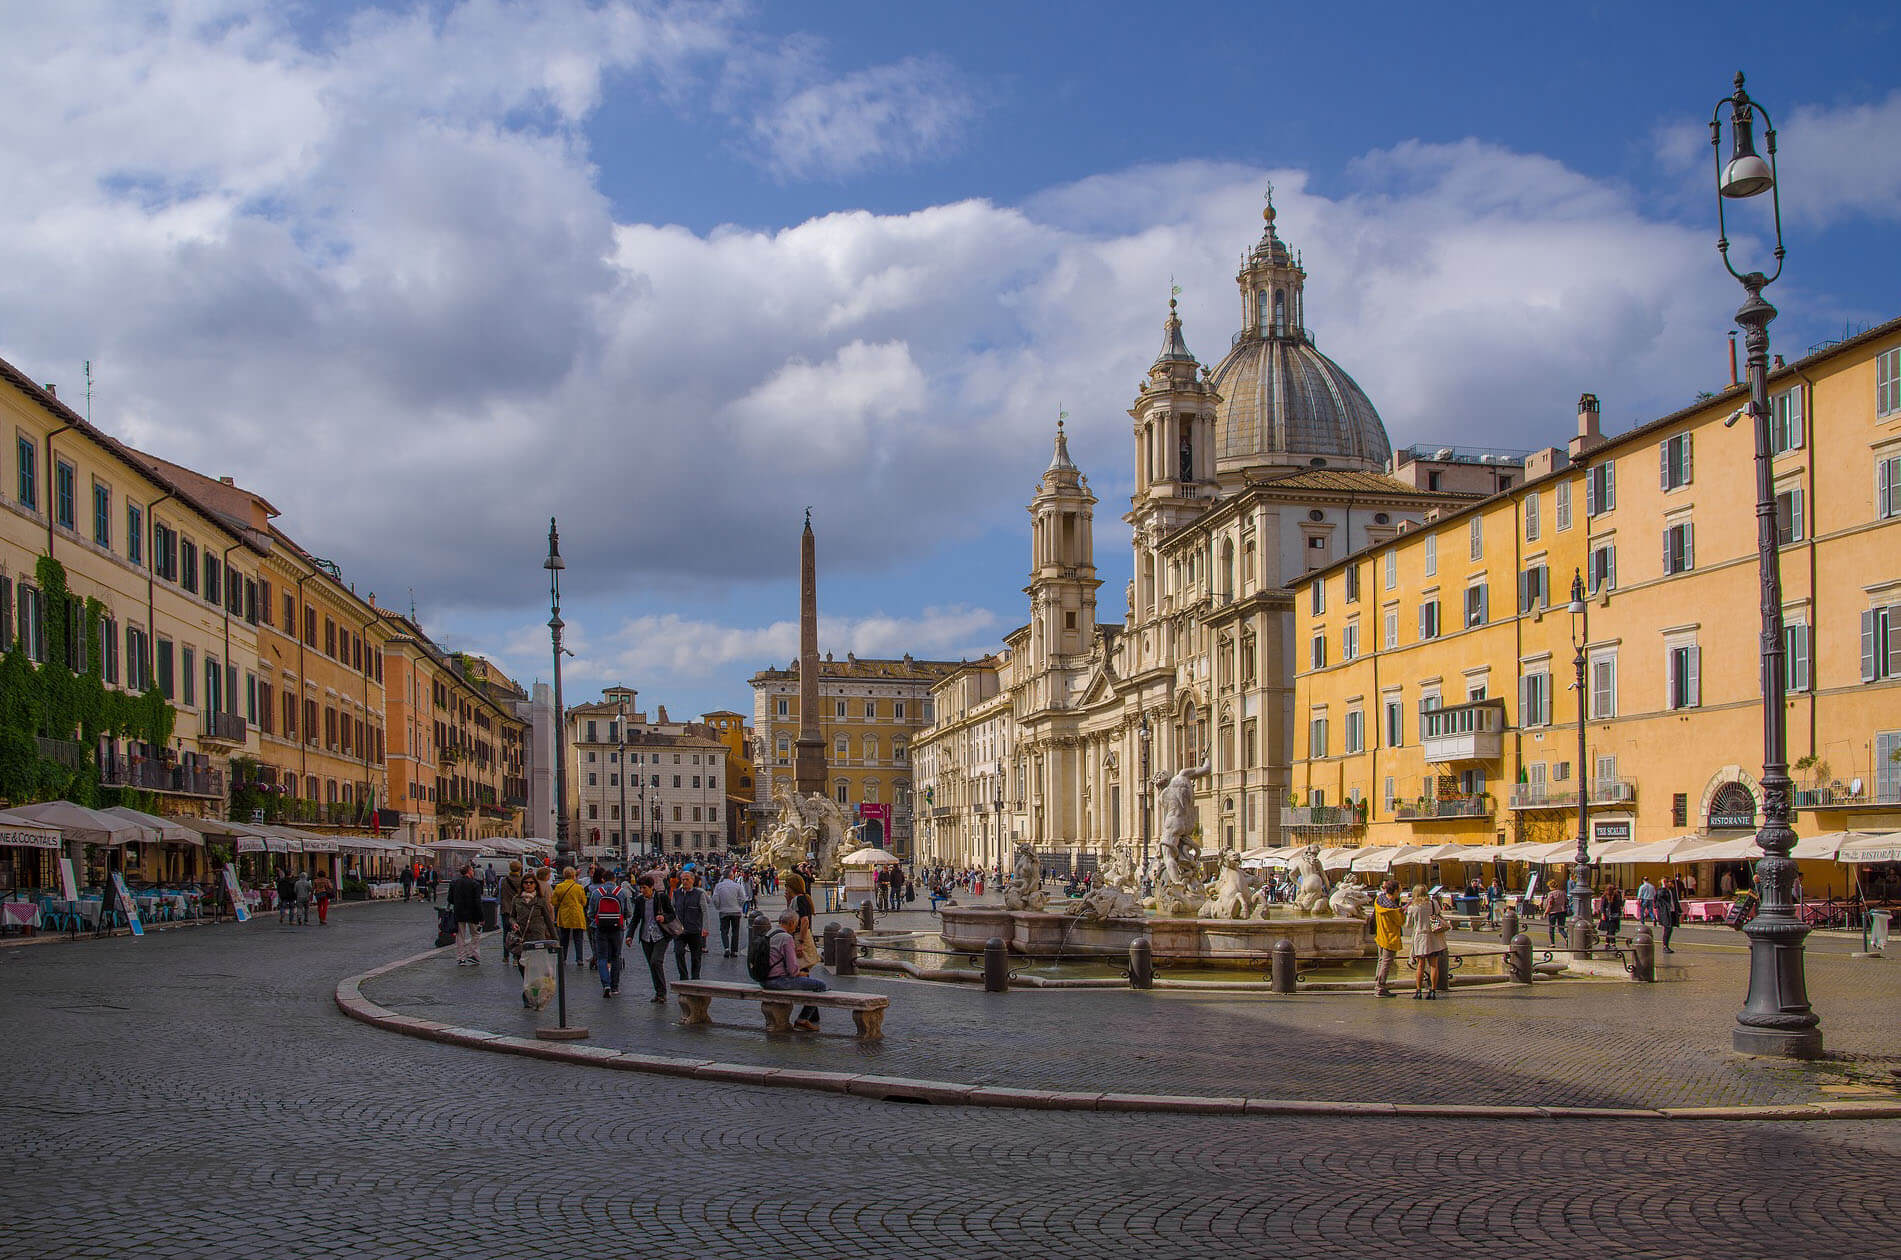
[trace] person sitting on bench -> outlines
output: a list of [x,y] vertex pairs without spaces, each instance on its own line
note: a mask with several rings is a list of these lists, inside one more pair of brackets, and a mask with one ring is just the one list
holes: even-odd
[[[794,933],[801,917],[796,909],[788,908],[779,915],[778,928],[773,931],[770,942],[770,967],[761,987],[773,991],[825,992],[828,988],[824,982],[811,977],[799,964]],[[801,1009],[793,1027],[805,1031],[818,1031],[820,1014],[817,1007],[808,1005]]]

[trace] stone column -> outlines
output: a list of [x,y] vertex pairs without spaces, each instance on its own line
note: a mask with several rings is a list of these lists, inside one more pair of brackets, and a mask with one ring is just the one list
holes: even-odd
[[795,742],[794,774],[795,790],[799,795],[825,794],[827,773],[824,744],[819,723],[820,699],[815,580],[815,539],[808,511],[801,539],[800,656],[799,668],[800,700],[799,736]]

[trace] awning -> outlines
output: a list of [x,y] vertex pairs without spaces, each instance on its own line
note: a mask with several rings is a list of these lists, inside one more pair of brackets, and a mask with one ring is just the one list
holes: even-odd
[[180,816],[169,818],[170,822],[193,831],[202,837],[232,840],[236,854],[266,852],[265,840],[259,830],[253,827],[215,819],[193,818]]
[[1495,845],[1478,845],[1449,842],[1435,847],[1412,860],[1423,863],[1433,863],[1445,861],[1489,862],[1500,854],[1500,847]]
[[1623,840],[1609,843],[1591,850],[1591,857],[1594,863],[1624,863],[1630,860],[1625,855],[1646,847],[1644,843],[1636,840]]
[[0,846],[58,850],[61,845],[61,834],[58,828],[13,815],[9,812],[0,812]]
[[1847,864],[1869,864],[1901,861],[1901,831],[1870,835],[1844,842],[1838,850],[1837,861]]
[[159,838],[158,829],[65,801],[55,801],[14,807],[10,812],[16,816],[57,828],[66,840],[98,846],[118,846],[127,844],[156,842]]
[[1687,846],[1674,852],[1669,859],[1671,865],[1688,864],[1703,861],[1753,861],[1763,856],[1754,834],[1709,842],[1701,845]]
[[1547,843],[1521,843],[1504,846],[1497,851],[1495,857],[1509,861],[1530,861],[1534,859],[1534,855],[1541,854],[1551,846]]
[[1666,863],[1677,850],[1700,842],[1700,837],[1693,835],[1682,835],[1662,840],[1642,842],[1627,848],[1620,846],[1607,846],[1605,853],[1609,853],[1612,847],[1616,848],[1615,856],[1607,856],[1603,860],[1626,864]]
[[201,834],[172,820],[145,813],[123,806],[114,806],[103,809],[98,812],[151,828],[158,833],[160,842],[203,846],[204,840]]
[[1355,859],[1369,851],[1350,847],[1336,847],[1323,850],[1320,854],[1322,870],[1350,870]]
[[1389,869],[1393,855],[1401,850],[1395,846],[1381,846],[1353,851],[1349,855],[1348,869],[1353,872],[1370,873],[1383,873]]
[[1840,847],[1851,841],[1870,837],[1873,833],[1850,831],[1840,831],[1799,838],[1790,856],[1800,859],[1823,860],[1836,860]]
[[1408,865],[1425,865],[1437,860],[1430,856],[1431,846],[1399,846],[1393,853],[1389,863],[1389,867]]

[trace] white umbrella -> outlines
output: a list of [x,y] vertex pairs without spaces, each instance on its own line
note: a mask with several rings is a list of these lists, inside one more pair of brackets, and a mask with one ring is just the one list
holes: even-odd
[[1870,864],[1901,861],[1901,831],[1869,835],[1842,843],[1837,854],[1837,861],[1846,864]]
[[1763,855],[1753,835],[1719,840],[1692,847],[1686,847],[1673,852],[1669,860],[1672,865],[1693,863],[1701,861],[1751,861]]
[[1619,848],[1611,860],[1625,864],[1667,863],[1674,853],[1688,845],[1699,842],[1700,838],[1693,835],[1683,835],[1656,841],[1645,842],[1630,848]]
[[1798,839],[1791,856],[1798,859],[1835,860],[1840,849],[1847,843],[1867,837],[1870,833],[1850,831],[1838,831]]
[[1390,868],[1392,857],[1401,850],[1393,846],[1384,846],[1360,850],[1351,855],[1348,869],[1353,872],[1370,873],[1383,873]]
[[151,827],[65,801],[54,801],[15,807],[11,812],[16,816],[56,827],[67,840],[98,846],[116,846],[134,843],[150,843],[159,840],[158,830]]
[[61,834],[58,828],[31,820],[6,812],[0,812],[0,845],[55,850],[60,847]]
[[841,865],[852,865],[897,864],[902,860],[891,851],[871,846],[867,846],[843,857]]
[[1350,870],[1356,858],[1366,851],[1350,847],[1336,847],[1323,850],[1320,855],[1322,870]]
[[171,820],[146,813],[123,806],[115,806],[96,811],[157,830],[160,842],[192,844],[202,847],[205,841],[200,833]]

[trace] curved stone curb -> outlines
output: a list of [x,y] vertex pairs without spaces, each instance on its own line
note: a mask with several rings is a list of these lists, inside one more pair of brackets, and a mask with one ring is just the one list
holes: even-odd
[[1166,1113],[1482,1119],[1758,1121],[1876,1120],[1901,1119],[1901,1103],[1856,1102],[1675,1108],[1607,1108],[1522,1105],[1413,1104],[1314,1100],[1290,1100],[1010,1088],[868,1074],[785,1068],[650,1054],[507,1035],[403,1015],[376,1004],[362,994],[362,984],[438,955],[431,949],[341,980],[335,988],[335,1004],[345,1015],[375,1027],[413,1037],[477,1049],[604,1068],[733,1083],[806,1089],[875,1099],[1022,1109]]

